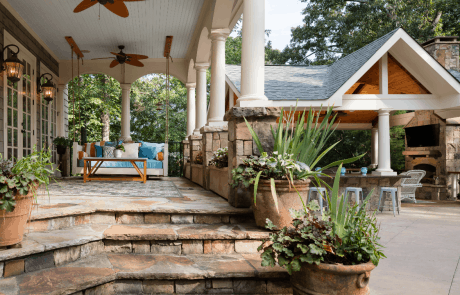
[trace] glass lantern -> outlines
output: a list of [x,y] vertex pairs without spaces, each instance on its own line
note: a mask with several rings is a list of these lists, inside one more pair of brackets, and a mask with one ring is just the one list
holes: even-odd
[[17,54],[18,53],[15,53],[9,58],[4,61],[4,67],[6,72],[7,78],[7,79],[13,83],[19,82],[21,80],[23,73],[24,64],[18,59]]

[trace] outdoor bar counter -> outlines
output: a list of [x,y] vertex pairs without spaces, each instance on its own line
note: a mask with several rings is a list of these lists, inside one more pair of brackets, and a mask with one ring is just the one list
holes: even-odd
[[[365,197],[370,193],[372,189],[374,190],[369,203],[368,210],[374,211],[373,210],[377,209],[379,200],[380,190],[381,187],[398,187],[397,200],[400,207],[401,191],[401,178],[410,178],[410,176],[403,175],[387,176],[380,176],[369,174],[365,175],[348,173],[340,177],[340,184],[339,195],[344,194],[346,187],[358,187],[362,188],[364,197]],[[385,204],[384,211],[392,211],[391,202],[391,197],[389,193],[386,193],[384,198]],[[332,187],[335,175],[327,174],[331,177],[321,176],[319,177]],[[348,200],[351,204],[355,203],[355,195],[349,192]],[[316,182],[313,178],[309,186],[314,187]]]

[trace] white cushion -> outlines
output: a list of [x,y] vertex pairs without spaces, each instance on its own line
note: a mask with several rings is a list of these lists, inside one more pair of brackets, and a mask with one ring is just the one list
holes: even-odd
[[126,151],[122,153],[122,157],[125,158],[138,158],[139,152],[139,144],[137,143],[124,143],[125,150]]
[[77,145],[77,153],[79,151],[83,151],[83,146],[79,145]]
[[91,155],[91,143],[87,143],[86,146],[86,151],[85,149],[86,154]]

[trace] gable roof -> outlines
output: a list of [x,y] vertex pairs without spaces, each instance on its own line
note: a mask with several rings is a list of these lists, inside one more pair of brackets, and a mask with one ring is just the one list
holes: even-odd
[[460,72],[453,70],[449,69],[451,70],[448,70],[448,71],[456,80],[460,82]]
[[[326,92],[326,84],[328,77],[328,66],[299,66],[279,65],[277,66],[265,65],[265,94],[269,100],[284,100],[288,99],[311,100],[320,100],[327,99]],[[226,73],[229,80],[233,83],[236,88],[240,91],[241,79],[241,66],[237,65],[226,65]]]

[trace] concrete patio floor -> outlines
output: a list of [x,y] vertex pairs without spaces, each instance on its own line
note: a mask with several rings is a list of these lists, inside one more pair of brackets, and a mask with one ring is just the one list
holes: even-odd
[[444,294],[455,295],[460,294],[460,268],[459,264],[460,254],[460,201],[454,202],[439,202],[432,204],[403,204],[401,214],[394,217],[389,211],[378,215],[378,219],[381,223],[381,244],[385,246],[384,254],[388,257],[380,261],[379,266],[372,272],[370,282],[371,294],[375,295],[392,294]]

